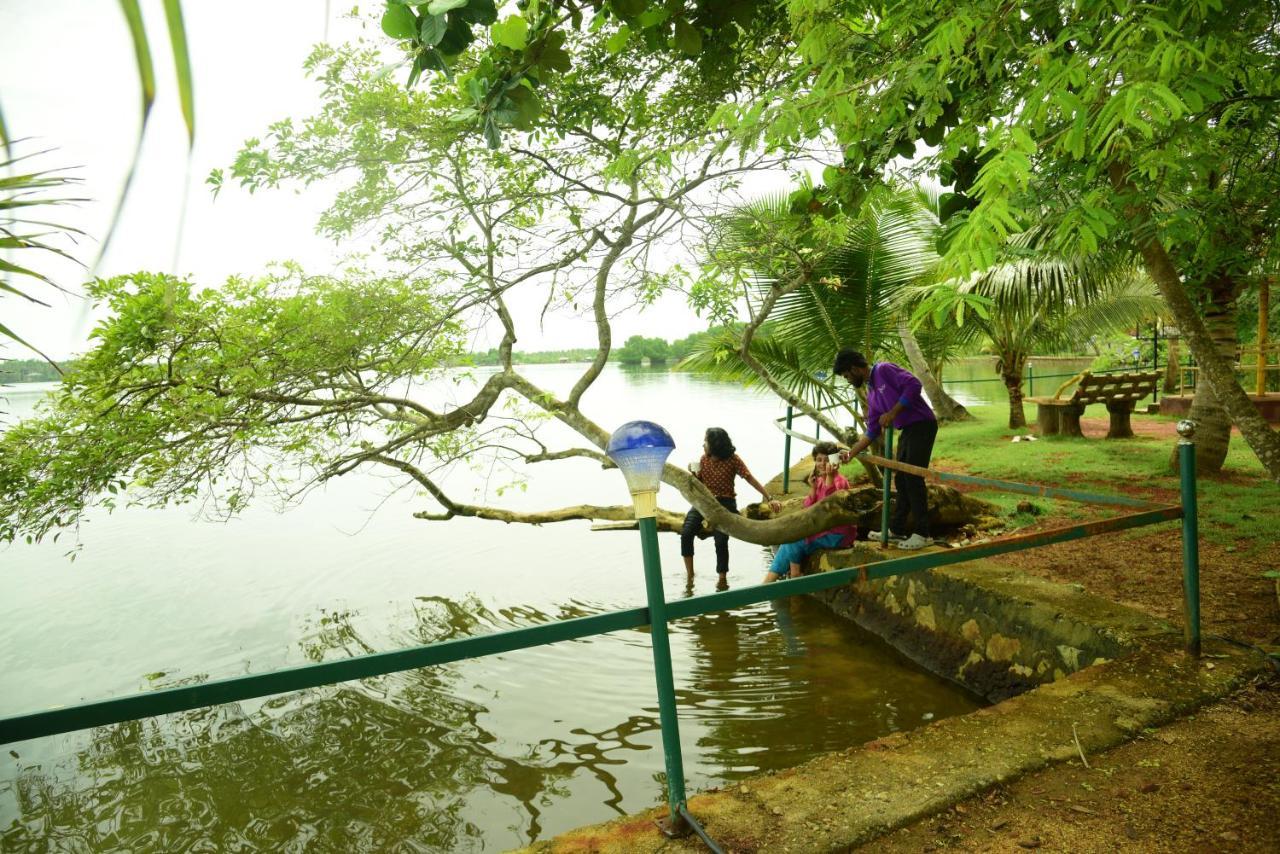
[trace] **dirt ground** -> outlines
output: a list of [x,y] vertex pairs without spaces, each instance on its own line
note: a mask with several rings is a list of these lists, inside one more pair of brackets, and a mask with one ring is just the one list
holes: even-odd
[[[1076,760],[983,793],[943,813],[883,837],[859,850],[881,852],[975,851],[1148,852],[1280,851],[1280,676],[1254,683],[1230,698],[1195,715],[1090,759],[1088,769]],[[1113,534],[1001,556],[998,561],[1053,581],[1081,584],[1089,592],[1181,624],[1181,540],[1175,531],[1159,531],[1140,536]],[[1280,545],[1251,558],[1240,557],[1235,546],[1201,546],[1202,631],[1272,650],[1280,650],[1280,603],[1274,583],[1259,574],[1265,569],[1280,569]],[[1173,423],[1135,420],[1134,432],[1165,437],[1174,435]],[[1086,436],[1102,438],[1107,431],[1107,419],[1085,419],[1081,421]],[[1045,517],[1035,528],[1056,527],[1070,520]],[[1148,490],[1148,498],[1176,502],[1178,498]]]
[[[1147,612],[1178,624],[1182,618],[1181,536],[1175,526],[1163,526],[1149,533],[1104,535],[1000,556],[998,561],[1056,582],[1082,584],[1088,592]],[[1200,543],[1202,631],[1269,648],[1280,648],[1280,591],[1275,582],[1260,575],[1264,570],[1280,570],[1280,543],[1249,558],[1242,555],[1253,550],[1253,541],[1244,536],[1233,546]],[[1133,429],[1140,434],[1170,438],[1176,435],[1173,422],[1134,420]],[[1180,500],[1176,492],[1133,485],[1133,496],[1175,504]],[[1107,433],[1107,418],[1082,418],[1081,423],[1086,436],[1100,438]],[[1074,520],[1046,516],[1033,527],[1020,529],[1019,534],[1069,524]]]
[[1076,760],[987,791],[944,812],[876,840],[857,850],[868,852],[923,852],[940,851],[1019,852],[1037,850],[1083,854],[1119,851],[1164,852],[1280,852],[1280,680],[1272,677],[1251,685],[1225,701],[1089,760],[1088,769]]

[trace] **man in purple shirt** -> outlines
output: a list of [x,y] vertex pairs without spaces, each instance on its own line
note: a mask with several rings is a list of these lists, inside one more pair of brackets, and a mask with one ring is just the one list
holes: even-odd
[[[840,456],[845,460],[865,450],[883,429],[891,425],[898,431],[896,460],[916,466],[928,468],[937,431],[936,417],[922,394],[921,382],[912,373],[891,362],[878,362],[869,366],[863,354],[850,350],[841,350],[834,360],[833,373],[844,378],[856,388],[867,384],[867,434]],[[928,493],[923,477],[895,471],[896,499],[889,532],[899,549],[918,549],[932,544],[928,512]],[[908,512],[914,519],[914,533],[903,539],[908,523]],[[880,538],[880,532],[868,532],[871,539]]]

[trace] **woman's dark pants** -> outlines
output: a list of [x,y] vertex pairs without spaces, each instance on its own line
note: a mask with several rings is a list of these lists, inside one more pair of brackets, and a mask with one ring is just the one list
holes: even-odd
[[[694,539],[702,530],[704,518],[696,508],[692,508],[685,517],[681,532],[681,556],[692,557],[694,553]],[[716,572],[723,574],[728,572],[729,562],[728,544],[730,536],[716,531],[712,535],[714,539],[716,558]],[[718,502],[726,509],[736,514],[738,510],[735,498],[717,498]]]
[[[889,526],[892,532],[905,534],[907,530],[908,512],[915,518],[914,532],[927,539],[931,538],[926,483],[922,477],[895,471],[896,496],[893,517]],[[898,431],[896,457],[898,461],[921,467],[928,467],[938,427],[936,420],[915,422]]]

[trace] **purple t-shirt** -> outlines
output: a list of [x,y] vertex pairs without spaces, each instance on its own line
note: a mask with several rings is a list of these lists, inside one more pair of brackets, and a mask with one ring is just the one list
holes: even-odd
[[919,379],[910,372],[891,362],[877,362],[871,366],[870,376],[867,382],[868,391],[867,436],[874,440],[881,431],[879,417],[901,401],[903,408],[893,422],[894,428],[899,430],[914,423],[936,420],[934,413],[921,393],[922,387]]

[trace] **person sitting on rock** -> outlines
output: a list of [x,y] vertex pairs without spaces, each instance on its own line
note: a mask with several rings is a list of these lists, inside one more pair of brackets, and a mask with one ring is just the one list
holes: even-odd
[[[857,525],[841,525],[802,540],[786,543],[779,547],[769,570],[765,575],[762,583],[769,583],[777,580],[785,574],[793,578],[801,577],[801,563],[809,555],[819,550],[847,547],[855,541],[857,536]],[[839,473],[837,459],[838,447],[832,442],[818,442],[812,451],[813,469],[807,480],[811,490],[804,500],[804,506],[809,507],[838,491],[849,489],[850,483]]]

